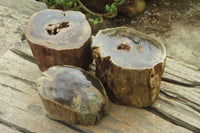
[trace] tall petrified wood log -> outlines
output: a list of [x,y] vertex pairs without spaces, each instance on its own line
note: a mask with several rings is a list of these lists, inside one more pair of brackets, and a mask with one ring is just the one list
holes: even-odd
[[86,69],[92,61],[91,46],[91,29],[89,24],[85,17],[85,15],[80,12],[76,11],[66,11],[66,12],[58,10],[52,10],[48,9],[37,13],[32,16],[29,21],[27,26],[26,33],[26,37],[31,48],[33,54],[38,64],[41,71],[46,71],[49,67],[57,65],[71,65],[80,67]]
[[166,52],[165,47],[161,44],[152,38],[133,29],[125,27],[120,27],[116,28],[112,28],[99,31],[93,41],[92,45],[93,51],[93,55],[95,59],[96,65],[96,76],[102,81],[105,86],[108,95],[110,99],[114,102],[119,104],[123,104],[140,107],[144,107],[148,106],[154,102],[157,98],[159,93],[162,74],[163,74],[165,64]]
[[82,124],[86,125],[90,124],[94,124],[101,119],[108,109],[108,98],[105,90],[101,82],[94,76],[87,72],[82,69],[71,66],[65,66],[61,67],[55,66],[48,69],[47,71],[43,72],[42,76],[38,80],[37,86],[40,97],[46,109],[48,115],[53,119],[59,120],[75,124]]

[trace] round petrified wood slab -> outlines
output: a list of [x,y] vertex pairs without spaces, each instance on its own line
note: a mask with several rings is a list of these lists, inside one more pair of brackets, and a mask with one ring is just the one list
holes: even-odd
[[26,37],[31,48],[33,54],[38,64],[41,71],[46,71],[49,67],[57,65],[71,65],[80,67],[86,69],[92,61],[91,46],[91,29],[89,24],[85,17],[85,15],[80,12],[76,11],[66,11],[66,12],[58,10],[52,10],[48,9],[37,13],[32,16],[29,21],[27,26],[26,33]]
[[119,27],[117,28],[112,28],[99,31],[93,41],[92,45],[93,51],[93,55],[95,59],[96,65],[96,75],[104,84],[109,97],[112,101],[116,103],[130,105],[140,107],[144,107],[148,106],[154,102],[158,96],[160,88],[161,79],[164,69],[166,54],[165,47],[161,44],[152,38],[133,29],[125,27]]
[[74,67],[70,66],[65,66],[61,67],[55,66],[48,69],[47,71],[43,72],[42,76],[38,80],[38,91],[41,99],[44,105],[49,116],[53,119],[59,120],[75,124],[82,124],[86,125],[90,124],[94,124],[103,117],[103,115],[107,112],[108,108],[108,100],[106,92],[101,82],[95,77],[89,73],[79,68]]

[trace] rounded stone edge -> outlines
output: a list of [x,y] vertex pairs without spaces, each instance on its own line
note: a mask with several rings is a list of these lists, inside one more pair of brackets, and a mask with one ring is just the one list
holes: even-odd
[[[66,122],[68,122],[74,124],[92,125],[97,123],[100,119],[102,119],[104,115],[108,112],[109,104],[109,102],[107,94],[103,85],[101,81],[93,75],[86,71],[78,67],[67,65],[63,65],[65,66],[55,66],[51,67],[45,71],[43,72],[42,73],[41,78],[40,76],[37,80],[37,86],[38,94],[45,108],[47,114],[51,119],[60,120]],[[47,71],[50,69],[55,69],[58,67],[66,67],[75,68],[79,70],[85,71],[88,74],[95,78],[95,81],[96,79],[98,83],[99,82],[103,89],[104,90],[99,90],[104,97],[106,101],[106,102],[102,107],[100,111],[102,112],[95,114],[84,114],[84,115],[77,112],[75,112],[68,107],[66,106],[64,106],[57,102],[56,101],[52,102],[51,101],[50,99],[43,97],[40,93],[41,88],[43,80],[46,79],[42,76],[44,76],[50,79],[51,80],[53,80],[47,73],[46,71]],[[78,123],[75,119],[70,118],[72,119],[67,120],[65,119],[66,117],[67,116],[61,117],[55,113],[50,113],[55,109],[54,107],[62,108],[64,110],[57,113],[59,114],[63,114],[61,113],[67,112],[74,117],[77,118],[78,115],[80,118]]]
[[[39,45],[44,47],[50,49],[58,51],[68,50],[72,50],[70,49],[65,48],[67,49],[59,49],[55,47],[48,47],[45,45],[41,45],[43,44],[39,41],[33,42],[35,41],[28,39],[31,37],[26,33],[28,33],[28,29],[29,23],[31,20],[32,19],[38,15],[38,13],[46,11],[53,11],[68,12],[74,12],[78,13],[83,16],[85,22],[87,22],[88,26],[88,27],[90,30],[90,35],[87,40],[84,41],[80,48],[72,48],[75,49],[79,49],[83,47],[85,43],[87,43],[91,38],[92,34],[92,30],[90,24],[87,19],[85,15],[86,14],[84,14],[80,11],[72,11],[74,10],[64,11],[56,9],[46,9],[36,12],[28,19],[26,28],[25,29],[25,36],[27,40],[33,44]],[[81,23],[83,23],[82,21]]]
[[[109,28],[103,29],[98,31],[98,32],[95,37],[94,35],[92,38],[93,41],[98,35],[99,34],[100,34],[105,31],[110,30],[125,29],[131,30],[134,33],[140,35],[137,37],[141,37],[141,35],[143,39],[147,39],[151,41],[153,43],[155,43],[161,46],[162,50],[162,60],[158,62],[151,67],[137,68],[125,68],[128,69],[139,69],[137,70],[144,69],[150,69],[161,62],[165,62],[164,61],[166,58],[166,49],[164,45],[163,43],[162,45],[162,43],[158,41],[154,38],[148,35],[136,30],[133,28],[132,28],[125,26],[119,26],[121,27]],[[94,59],[95,57],[95,53],[97,53],[101,54],[101,52],[99,47],[97,46],[95,46],[91,45],[93,56]],[[103,57],[106,58],[110,58],[110,56],[103,56],[101,55],[102,59]],[[116,66],[120,67],[122,66],[119,66],[115,64]]]

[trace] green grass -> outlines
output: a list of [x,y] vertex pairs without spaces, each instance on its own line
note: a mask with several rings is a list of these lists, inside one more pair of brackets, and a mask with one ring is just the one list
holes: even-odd
[[78,10],[82,7],[78,6],[77,1],[78,0],[43,0],[43,2],[45,2],[48,6],[49,8],[54,9],[71,10]]

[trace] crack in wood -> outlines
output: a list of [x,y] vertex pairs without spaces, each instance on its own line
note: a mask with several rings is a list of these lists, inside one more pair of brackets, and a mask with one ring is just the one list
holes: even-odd
[[[158,102],[156,102],[149,108],[147,108],[147,110],[161,117],[162,118],[175,124],[181,126],[194,132],[200,132],[200,128],[198,127],[198,123],[191,122],[193,123],[187,122],[190,121],[186,118],[182,118],[181,120],[181,116],[177,115],[180,114],[181,114],[181,107],[183,107],[185,106],[184,110],[182,110],[183,112],[188,111],[187,113],[189,113],[192,115],[193,112],[195,116],[191,116],[191,119],[196,119],[194,120],[198,121],[198,116],[200,116],[196,114],[200,113],[200,111],[198,101],[195,101],[184,95],[180,95],[183,93],[176,92],[174,89],[170,90],[172,89],[167,90],[167,89],[161,87],[160,94],[159,99],[158,97]],[[174,110],[170,112],[173,113],[175,110],[178,114],[174,114],[176,115],[175,116],[166,110],[167,105],[163,105],[163,103],[167,104],[172,107],[168,107]],[[195,89],[191,87],[197,87],[192,85],[189,86],[185,86],[191,91]],[[177,104],[169,102],[172,101],[177,102]],[[182,84],[177,84],[181,87]],[[176,105],[180,105],[179,104],[181,105],[177,107]],[[180,110],[178,109],[176,108],[180,108]],[[189,93],[188,91],[186,94]],[[175,85],[172,86],[175,87]],[[163,87],[165,87],[164,85]],[[168,87],[170,87],[169,85]],[[198,98],[197,96],[196,98]],[[166,111],[164,111],[165,109]],[[161,106],[163,107],[160,107]]]
[[156,109],[152,107],[148,107],[147,109],[146,107],[146,110],[164,119],[165,120],[166,120],[174,124],[187,129],[190,130],[195,133],[199,133],[200,131],[200,129],[197,128],[191,125],[190,124],[183,121],[177,118],[173,117],[169,117],[165,114],[161,112],[163,111],[156,110]]
[[191,125],[190,124],[183,121],[175,117],[169,116],[168,116],[161,111],[158,110],[152,107],[147,108],[145,109],[152,113],[156,115],[161,117],[162,118],[174,124],[187,129],[193,131],[195,133],[199,133],[200,131],[200,129],[197,128]]
[[10,88],[11,89],[15,91],[17,91],[23,93],[27,95],[29,95],[29,94],[23,91],[8,85],[0,83],[1,86]]
[[[177,64],[185,67],[186,68],[193,70],[197,72],[199,72],[199,68],[198,70],[199,66],[194,64],[188,63],[180,59],[175,58],[171,56],[167,56],[167,62],[173,62],[173,64]],[[167,68],[171,69],[174,67],[169,67]]]
[[36,133],[31,131],[26,129],[14,124],[4,120],[1,118],[0,119],[0,123],[8,127],[13,129],[13,128],[21,132],[26,133]]
[[11,49],[12,52],[26,60],[34,64],[36,64],[36,62],[33,56],[31,56],[19,50],[15,49]]
[[19,81],[21,81],[28,85],[32,86],[32,89],[37,90],[35,86],[36,86],[36,83],[22,78],[9,74],[4,73],[0,72],[0,74],[5,75]]
[[58,120],[56,120],[51,118],[47,115],[46,115],[48,118],[52,120],[62,124],[68,127],[81,133],[93,133],[93,132],[88,130],[84,130],[75,125],[65,122]]
[[[191,105],[186,102],[187,101],[188,101],[197,106],[200,106],[198,104],[188,99],[184,99],[186,98],[180,96],[175,93],[173,93],[177,95],[177,97],[174,97],[168,94],[162,90],[160,90],[160,94],[164,96],[169,99],[176,101],[185,105],[200,113],[200,110],[197,109]],[[173,92],[168,92],[171,93]]]
[[16,106],[10,105],[10,104],[5,102],[1,100],[0,101],[2,103],[4,103],[11,107],[18,109],[25,112],[30,113],[30,112],[26,110]]
[[175,80],[167,78],[164,78],[163,76],[162,81],[163,81],[174,84],[179,85],[186,87],[196,87],[200,86],[200,82],[192,82],[192,84],[189,84],[185,83]]
[[[147,107],[144,109],[150,112],[157,116],[161,117],[161,118],[170,122],[171,122],[169,118],[158,111],[154,108],[150,106],[148,107]],[[173,122],[173,124],[174,124],[174,123]],[[177,125],[177,124],[176,123],[176,125]]]
[[[121,131],[114,129],[112,127],[109,127],[109,126],[105,126],[101,124],[98,125],[98,127],[108,131],[107,132],[111,132],[111,133],[122,133]],[[106,131],[105,132],[106,132]]]
[[[169,79],[170,78],[166,78],[165,75],[166,74],[171,75],[173,77],[180,78],[178,79],[182,78],[184,78],[179,76],[179,75],[169,72],[171,71],[166,71],[165,69],[164,73],[163,78]],[[187,82],[191,82],[191,81],[187,79],[183,79],[187,81]],[[167,66],[166,65],[166,67],[167,67]]]

